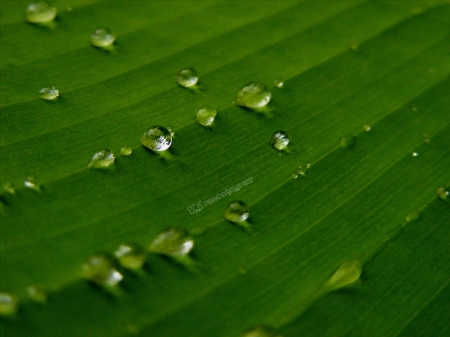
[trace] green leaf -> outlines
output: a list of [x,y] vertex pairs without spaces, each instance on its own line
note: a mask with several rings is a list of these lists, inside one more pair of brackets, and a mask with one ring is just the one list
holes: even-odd
[[[260,324],[277,329],[282,336],[447,336],[450,296],[450,203],[436,196],[437,188],[450,185],[450,5],[448,1],[262,1],[186,1],[53,1],[59,12],[53,28],[24,23],[25,1],[1,2],[0,69],[0,183],[16,186],[3,191],[0,200],[0,289],[20,299],[18,314],[0,318],[0,329],[7,336],[238,336]],[[148,251],[146,268],[136,273],[117,267],[124,277],[117,292],[94,286],[82,278],[82,264],[95,253],[112,254],[121,244],[134,242],[146,247],[167,227],[184,227],[196,242],[190,258],[171,259]],[[272,100],[264,111],[245,109],[232,104],[240,88],[251,81],[264,82],[272,91]],[[140,145],[141,134],[154,125],[171,126],[175,133],[168,155],[157,155]],[[243,228],[226,221],[223,215],[228,204],[238,199],[249,205],[250,217]],[[117,34],[113,50],[103,50],[89,45],[93,30],[109,26]],[[111,170],[87,169],[93,154],[107,148],[117,155]],[[186,89],[176,84],[177,72],[188,66],[196,70],[200,78],[197,90]],[[197,111],[208,104],[218,111],[211,129],[195,123]],[[270,146],[271,135],[281,129],[290,136],[289,151],[279,152]],[[55,85],[61,96],[52,102],[39,99],[39,89]],[[363,265],[360,280],[348,288],[328,291],[354,281]],[[36,189],[27,188],[23,182],[30,176],[35,177]],[[119,155],[123,146],[132,147],[132,155]],[[36,294],[34,302],[26,293],[31,284]],[[351,140],[351,146],[342,147],[342,139]],[[312,164],[306,171],[298,172],[298,167]],[[344,274],[334,274],[343,265]]]

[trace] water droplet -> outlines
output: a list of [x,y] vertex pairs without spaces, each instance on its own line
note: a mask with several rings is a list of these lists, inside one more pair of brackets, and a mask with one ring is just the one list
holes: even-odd
[[141,268],[145,262],[146,258],[145,249],[141,245],[134,243],[129,244],[121,244],[119,248],[115,252],[114,254],[119,264],[125,268],[136,270]]
[[239,91],[237,95],[236,104],[242,106],[250,108],[259,108],[267,105],[271,98],[271,93],[268,87],[261,83],[257,82],[253,82],[246,85]]
[[115,267],[114,259],[107,254],[94,254],[88,258],[87,262],[83,265],[82,270],[82,277],[92,282],[101,286],[107,286],[111,287],[115,286],[123,280],[123,276]]
[[153,126],[146,131],[143,135],[141,139],[141,144],[153,151],[161,152],[167,150],[171,146],[172,142],[172,136],[170,132],[167,128],[160,126]]
[[414,212],[409,214],[408,215],[406,218],[407,223],[408,222],[413,222],[420,218],[420,213],[418,212]]
[[413,106],[412,105],[411,110],[415,112],[416,111],[419,109],[415,106]]
[[110,167],[114,162],[116,157],[115,156],[112,151],[106,149],[98,152],[94,154],[89,164],[88,163],[88,168],[99,169],[104,169]]
[[174,227],[165,230],[157,236],[153,242],[149,246],[148,250],[155,253],[166,255],[172,257],[187,256],[194,246],[194,242],[193,238],[189,235],[188,231],[182,228]]
[[359,279],[362,271],[362,265],[357,261],[343,263],[340,267],[331,277],[324,285],[324,288],[329,291],[335,290],[352,284]]
[[37,191],[40,191],[40,187],[37,183],[34,177],[30,176],[24,182],[24,186],[29,189]]
[[349,48],[354,51],[357,51],[359,47],[359,45],[356,41],[352,40],[349,45]]
[[295,174],[297,178],[297,175],[305,176],[306,175],[306,171],[312,166],[310,164],[306,164],[305,167],[301,166],[300,165],[297,169],[297,170],[296,174]]
[[27,7],[26,14],[26,21],[33,23],[44,23],[52,21],[56,17],[57,13],[57,9],[45,2],[40,2],[31,4]]
[[284,82],[278,79],[274,80],[274,85],[279,88],[282,88],[284,86]]
[[5,192],[9,193],[10,194],[15,194],[16,191],[13,185],[9,182],[7,182],[6,184],[5,182],[4,188]]
[[423,136],[423,142],[427,144],[431,144],[431,137],[429,135],[425,134]]
[[13,315],[17,312],[18,308],[18,301],[16,297],[5,292],[0,292],[0,316],[8,316]]
[[30,299],[36,302],[41,303],[45,303],[47,300],[47,296],[45,292],[40,286],[32,285],[28,287],[27,288],[27,293]]
[[132,154],[132,148],[130,147],[124,146],[126,147],[122,147],[120,151],[121,154],[127,156]]
[[246,331],[242,336],[243,337],[282,337],[282,336],[278,334],[275,330],[271,328],[266,326],[258,325]]
[[444,187],[440,187],[439,189],[438,187],[437,193],[436,191],[438,197],[443,200],[447,200],[450,194],[450,192]]
[[178,84],[184,87],[188,88],[193,86],[196,85],[199,79],[197,74],[195,70],[191,68],[186,68],[181,70],[178,74],[177,79]]
[[350,148],[353,146],[356,140],[356,137],[354,136],[346,136],[341,139],[340,144],[341,147]]
[[111,29],[107,28],[101,28],[103,29],[99,29],[95,30],[91,36],[91,43],[93,46],[102,48],[107,47],[113,44],[115,40],[115,35]]
[[57,99],[59,96],[59,90],[57,89],[53,86],[49,87],[43,88],[39,91],[39,96],[41,99],[48,100],[52,101]]
[[289,143],[289,139],[287,133],[281,130],[274,133],[271,138],[271,144],[274,148],[278,150],[282,150],[286,148],[286,147]]
[[201,125],[206,127],[210,127],[212,124],[217,114],[217,111],[213,108],[209,106],[205,106],[197,112],[197,122]]
[[232,201],[227,207],[224,213],[225,218],[229,221],[236,223],[244,222],[248,219],[249,215],[249,208],[244,202],[240,201]]
[[419,156],[418,152],[413,152],[410,154],[414,157],[418,157]]
[[371,126],[369,125],[364,125],[363,127],[363,131],[369,132],[371,130]]
[[166,127],[167,129],[170,133],[172,137],[176,134],[175,133],[172,128],[173,127],[168,126]]

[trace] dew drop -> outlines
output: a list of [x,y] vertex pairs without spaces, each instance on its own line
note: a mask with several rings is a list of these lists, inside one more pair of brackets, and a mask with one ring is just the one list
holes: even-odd
[[167,229],[158,235],[148,248],[149,251],[159,254],[166,255],[172,257],[187,256],[194,246],[194,239],[189,235],[188,231],[182,228],[177,227],[173,227]]
[[120,151],[121,154],[127,156],[132,154],[132,148],[130,147],[124,146],[126,147],[122,147]]
[[267,105],[271,98],[271,92],[267,86],[259,82],[253,82],[246,85],[239,91],[237,95],[236,104],[242,106],[250,108],[259,108]]
[[417,152],[413,152],[410,154],[414,157],[418,157],[419,155],[419,153]]
[[49,87],[42,88],[39,92],[39,97],[42,99],[52,101],[56,100],[59,96],[59,90],[57,89],[53,86]]
[[289,139],[287,133],[281,130],[274,133],[271,138],[271,144],[274,148],[278,150],[282,150],[286,148],[286,147],[289,143]]
[[306,164],[303,168],[303,166],[299,166],[297,169],[297,175],[305,176],[306,175],[306,171],[312,166],[310,164]]
[[324,288],[329,291],[335,290],[352,284],[359,279],[362,271],[362,266],[358,261],[349,262],[343,263],[340,267],[331,277],[324,285]]
[[408,222],[413,222],[420,218],[420,213],[418,212],[414,212],[409,214],[408,215],[406,218],[407,223]]
[[242,336],[243,337],[282,337],[282,336],[278,334],[275,330],[269,327],[261,325],[258,325],[246,331]]
[[172,142],[172,136],[170,132],[167,128],[160,126],[153,126],[146,131],[143,135],[141,139],[141,144],[153,151],[159,152],[167,150],[171,146]]
[[56,17],[57,13],[57,9],[45,2],[40,2],[31,4],[27,7],[26,14],[26,20],[31,23],[44,23],[52,21]]
[[371,130],[371,126],[369,125],[365,125],[362,127],[363,131],[369,132]]
[[97,169],[104,169],[110,167],[114,162],[116,157],[115,156],[112,151],[106,149],[98,152],[94,154],[89,164],[88,163],[88,168]]
[[45,303],[47,300],[47,296],[45,292],[40,286],[32,285],[26,288],[27,292],[27,293],[30,299],[36,302],[41,303]]
[[284,82],[278,79],[274,80],[274,85],[279,88],[282,88],[284,86]]
[[199,79],[197,74],[195,70],[191,68],[185,68],[180,71],[177,76],[177,83],[182,86],[188,88],[193,86],[196,85]]
[[89,257],[87,261],[82,268],[82,277],[98,285],[103,286],[107,286],[111,287],[115,286],[123,280],[123,276],[115,267],[114,259],[107,254],[102,254],[98,253],[100,254],[95,254]]
[[4,188],[5,192],[9,193],[10,194],[15,194],[16,192],[15,188],[10,182],[6,182],[8,183],[5,183]]
[[141,245],[134,243],[128,244],[121,244],[114,254],[117,260],[121,266],[128,269],[137,270],[141,268],[145,262],[146,258],[145,249]]
[[8,293],[4,292],[0,292],[0,316],[9,316],[13,315],[17,312],[18,308],[18,299],[14,296]]
[[429,135],[425,134],[423,136],[423,142],[427,144],[431,144],[431,137]]
[[205,127],[210,127],[214,121],[215,118],[217,114],[216,110],[210,106],[206,106],[202,108],[197,112],[197,122],[201,125]]
[[40,191],[40,187],[37,183],[34,177],[30,176],[24,182],[24,186],[29,189],[37,191]]
[[356,140],[356,137],[354,136],[346,136],[341,139],[340,144],[341,147],[350,148],[353,146]]
[[440,187],[439,189],[438,187],[437,193],[436,191],[438,197],[443,200],[447,200],[450,194],[450,192],[444,187]]
[[113,44],[115,40],[115,35],[111,29],[107,28],[101,28],[103,29],[99,29],[95,30],[91,36],[91,43],[93,46],[102,48],[107,47]]
[[224,213],[225,218],[229,221],[230,221],[234,223],[238,223],[245,222],[249,217],[249,208],[244,202],[240,201],[232,201],[227,207]]

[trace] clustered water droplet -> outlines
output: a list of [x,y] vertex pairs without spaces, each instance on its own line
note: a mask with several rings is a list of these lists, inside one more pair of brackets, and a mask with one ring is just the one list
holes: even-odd
[[52,101],[56,100],[59,96],[59,90],[57,89],[53,86],[49,87],[42,88],[39,92],[39,97],[42,99]]
[[17,312],[18,308],[18,299],[14,296],[8,293],[4,292],[0,292],[0,316],[9,316],[13,315]]
[[181,70],[178,74],[177,79],[177,83],[182,86],[187,88],[192,87],[197,84],[197,83],[199,79],[197,74],[195,70],[191,68],[186,68]]
[[260,108],[266,106],[269,102],[271,98],[271,92],[267,86],[259,82],[253,82],[246,85],[238,92],[236,102],[237,105],[250,108]]
[[44,23],[52,21],[56,17],[57,13],[57,9],[45,2],[40,2],[31,4],[27,7],[26,14],[26,20],[31,23]]
[[287,133],[283,131],[279,130],[281,131],[277,131],[272,135],[271,140],[271,144],[274,148],[278,150],[282,150],[286,148],[289,143],[289,139]]
[[171,146],[172,142],[172,135],[170,131],[166,128],[161,126],[153,126],[146,131],[141,138],[141,144],[153,151],[159,152],[167,150]]
[[101,28],[103,29],[99,29],[95,30],[91,36],[91,44],[96,47],[103,48],[107,47],[113,44],[115,40],[115,35],[114,33],[111,29],[107,28]]
[[217,114],[217,111],[213,108],[209,106],[206,106],[202,108],[197,112],[197,122],[201,125],[205,127],[210,127],[214,121],[215,118]]
[[88,168],[97,169],[105,169],[112,166],[116,158],[112,151],[106,149],[98,152],[93,155],[89,164],[88,163]]
[[305,167],[301,166],[298,167],[296,173],[292,176],[295,180],[298,176],[299,175],[304,176],[306,175],[306,171],[312,166],[310,164],[306,164]]

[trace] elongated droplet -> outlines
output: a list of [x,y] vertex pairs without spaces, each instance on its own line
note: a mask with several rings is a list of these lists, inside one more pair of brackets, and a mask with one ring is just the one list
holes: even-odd
[[413,222],[420,218],[420,213],[418,212],[414,212],[409,214],[408,215],[406,218],[407,223],[408,222]]
[[92,282],[101,286],[108,286],[110,287],[115,286],[122,281],[123,277],[122,275],[115,267],[114,259],[107,254],[95,254],[89,257],[87,261],[82,268],[82,277]]
[[351,148],[354,144],[356,140],[356,137],[352,136],[346,136],[342,138],[340,144],[341,146],[347,148]]
[[53,86],[49,87],[43,88],[39,91],[39,95],[41,99],[52,101],[57,99],[59,96],[59,90],[57,89]]
[[47,300],[47,296],[44,290],[39,286],[33,285],[28,287],[27,288],[27,293],[30,299],[36,302],[41,303],[45,303]]
[[110,167],[114,162],[116,157],[115,156],[112,151],[106,149],[98,152],[94,154],[89,164],[88,163],[88,168],[97,169],[104,169]]
[[362,271],[362,266],[357,260],[352,262],[344,263],[341,266],[331,277],[325,284],[324,287],[327,291],[332,291],[352,284],[359,279]]
[[127,156],[132,154],[132,148],[130,147],[124,146],[126,147],[122,147],[120,151],[121,154]]
[[447,200],[450,194],[450,192],[444,187],[440,187],[439,189],[438,187],[437,193],[436,191],[438,197],[443,200]]
[[13,185],[9,182],[7,182],[6,184],[5,182],[4,188],[5,192],[9,193],[10,194],[15,194],[16,191]]
[[274,329],[262,325],[258,325],[246,331],[242,336],[243,337],[282,337],[281,335],[277,333]]
[[217,111],[213,108],[209,106],[205,106],[197,112],[197,122],[201,125],[206,127],[210,127],[214,121],[215,118],[217,114]]
[[115,40],[115,35],[113,31],[111,29],[107,28],[101,28],[103,29],[99,29],[95,30],[91,36],[91,43],[93,46],[102,48],[107,47],[113,44]]
[[143,135],[141,139],[141,144],[153,151],[159,152],[167,150],[171,146],[172,142],[172,136],[170,132],[167,128],[160,126],[153,126],[146,131]]
[[45,2],[40,2],[31,4],[27,7],[26,14],[26,20],[31,23],[44,23],[52,21],[56,17],[57,13],[57,9]]
[[176,227],[167,229],[158,235],[148,248],[149,251],[160,254],[166,255],[172,257],[187,256],[194,246],[194,239],[190,236],[188,231],[182,228]]
[[282,88],[284,86],[284,82],[280,80],[276,79],[275,81],[274,79],[274,85],[279,88]]
[[128,244],[123,244],[116,250],[114,254],[117,260],[122,267],[134,270],[140,269],[145,262],[146,258],[145,249],[141,245],[134,243]]
[[29,189],[36,191],[40,191],[40,187],[37,183],[34,177],[30,176],[24,182],[24,186]]
[[181,70],[178,74],[177,79],[177,83],[182,86],[188,88],[193,86],[196,85],[199,79],[197,74],[195,70],[191,68],[186,68]]
[[271,144],[274,148],[278,150],[282,150],[286,148],[286,147],[289,143],[289,139],[287,133],[281,130],[274,133],[271,138]]
[[363,127],[363,131],[369,132],[371,130],[371,126],[369,125],[364,125]]
[[259,82],[253,82],[246,85],[239,91],[237,95],[236,104],[242,106],[250,108],[259,108],[267,105],[271,98],[271,92],[267,86]]
[[9,316],[13,315],[17,312],[18,308],[18,299],[14,296],[8,293],[4,292],[0,292],[0,315],[3,316]]
[[249,208],[244,202],[240,201],[232,201],[227,207],[224,213],[225,218],[229,221],[236,223],[245,222],[249,217]]

